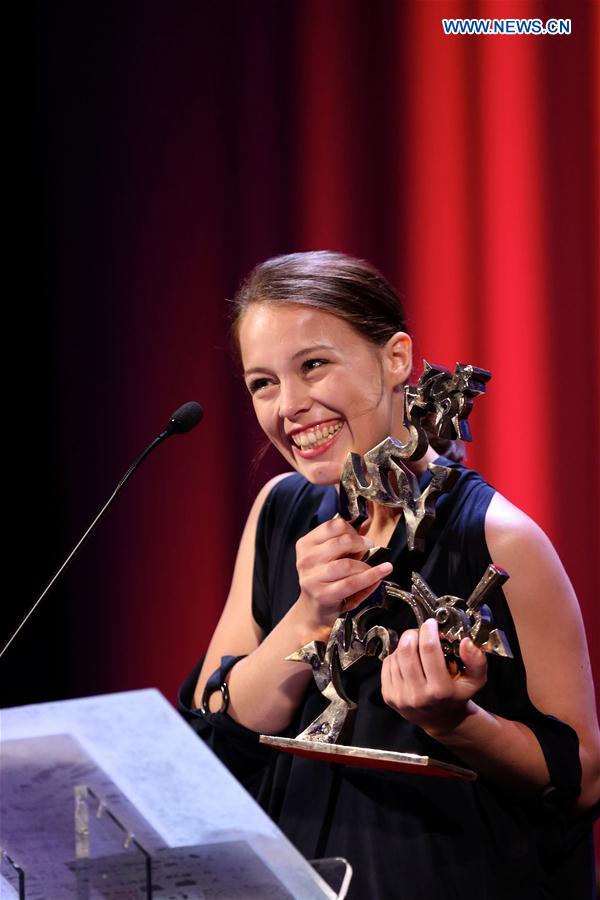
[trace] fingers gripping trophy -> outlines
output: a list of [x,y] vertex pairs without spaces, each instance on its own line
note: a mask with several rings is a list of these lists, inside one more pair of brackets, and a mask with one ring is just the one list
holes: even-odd
[[[331,762],[474,780],[477,775],[468,769],[420,755],[380,749],[348,746],[345,742],[358,706],[346,693],[344,674],[371,656],[383,661],[398,647],[399,633],[381,622],[382,612],[402,603],[408,604],[419,627],[428,619],[436,621],[445,662],[453,678],[463,678],[464,664],[459,651],[461,641],[468,637],[482,652],[512,659],[511,649],[503,632],[495,627],[486,600],[492,590],[507,581],[509,573],[490,563],[469,597],[437,596],[417,570],[412,572],[410,592],[389,580],[354,609],[346,611],[344,602],[327,641],[313,640],[289,655],[286,659],[311,664],[315,683],[328,705],[295,739],[261,735],[261,743],[292,753]],[[368,519],[368,502],[400,510],[404,518],[409,551],[423,551],[426,535],[435,520],[437,498],[451,490],[460,475],[456,469],[435,463],[429,463],[430,482],[421,492],[417,478],[406,464],[421,459],[428,450],[430,438],[471,441],[468,419],[476,397],[484,393],[492,373],[471,365],[457,364],[454,371],[426,362],[418,384],[404,387],[404,424],[409,435],[405,444],[390,436],[363,455],[350,453],[345,461],[339,485],[340,516],[357,529]],[[362,560],[375,566],[387,557],[386,547],[373,547]]]

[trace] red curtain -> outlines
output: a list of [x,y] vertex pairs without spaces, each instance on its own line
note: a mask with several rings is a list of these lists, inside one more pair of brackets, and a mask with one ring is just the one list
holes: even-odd
[[73,677],[68,691],[78,694],[155,685],[173,700],[177,685],[206,646],[226,596],[235,549],[251,496],[279,464],[270,457],[256,476],[250,466],[260,442],[246,396],[227,352],[226,301],[250,266],[274,253],[315,248],[341,249],[377,263],[404,296],[419,356],[452,367],[457,360],[491,368],[494,378],[474,414],[471,462],[500,490],[539,521],[554,541],[580,596],[597,676],[600,669],[598,593],[598,3],[555,2],[551,15],[571,18],[571,35],[444,36],[443,16],[547,18],[549,6],[538,2],[399,2],[395,0],[257,0],[224,4],[104,4],[94,9],[74,3],[40,5],[35,25],[37,70],[36,137],[43,181],[45,294],[52,318],[56,452],[65,549],[133,458],[180,402],[197,397],[207,412],[198,430],[163,447],[145,464],[52,602],[68,607]]

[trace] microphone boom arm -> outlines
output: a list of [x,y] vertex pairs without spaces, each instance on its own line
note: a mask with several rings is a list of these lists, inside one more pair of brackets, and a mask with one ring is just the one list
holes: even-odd
[[169,436],[176,433],[185,433],[199,423],[203,415],[202,407],[197,403],[190,401],[178,409],[171,417],[167,426],[148,446],[132,464],[121,479],[109,498],[97,514],[80,539],[46,586],[41,594],[27,613],[0,652],[0,660],[51,588],[79,551],[89,536],[134,472],[150,453]]

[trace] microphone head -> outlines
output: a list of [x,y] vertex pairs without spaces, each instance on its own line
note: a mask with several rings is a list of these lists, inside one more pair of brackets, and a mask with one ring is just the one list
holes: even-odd
[[178,408],[172,415],[169,420],[166,431],[169,435],[177,433],[182,434],[188,432],[198,424],[203,417],[203,409],[201,405],[195,401],[189,401]]

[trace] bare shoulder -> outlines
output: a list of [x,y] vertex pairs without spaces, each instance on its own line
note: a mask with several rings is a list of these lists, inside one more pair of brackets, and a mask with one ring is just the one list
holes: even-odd
[[531,700],[544,711],[548,711],[546,699],[540,700],[539,686],[543,684],[542,695],[549,680],[548,665],[552,659],[554,673],[560,670],[559,660],[571,659],[571,664],[589,670],[585,633],[578,601],[568,576],[550,540],[535,522],[501,495],[495,494],[486,516],[485,531],[488,548],[492,561],[508,571],[509,577],[503,589],[514,620],[527,669]]
[[501,494],[496,492],[493,496],[486,514],[485,524],[486,540],[491,540],[497,544],[505,544],[508,548],[514,542],[540,542],[544,545],[550,545],[550,541],[535,521]]
[[274,487],[294,474],[293,472],[287,472],[273,477],[262,486],[255,499],[248,516],[242,539],[242,546],[245,542],[254,541],[258,520],[262,509],[266,501]]
[[258,504],[260,508],[276,485],[297,473],[290,471],[275,476],[268,480],[262,487],[257,495],[254,506]]
[[289,472],[275,476],[265,483],[257,495],[249,514],[242,537],[234,574],[232,589],[236,587],[237,576],[241,567],[246,570],[244,574],[247,582],[249,571],[254,563],[254,544],[258,520],[262,509],[273,488],[279,483],[295,473]]
[[488,548],[493,561],[504,568],[515,567],[520,571],[522,567],[535,570],[538,566],[551,571],[555,577],[559,575],[563,578],[567,577],[561,562],[550,540],[538,524],[525,513],[496,491],[492,499],[485,518],[485,535]]
[[488,548],[492,561],[508,572],[509,578],[503,589],[515,623],[523,655],[530,675],[536,666],[546,670],[549,659],[576,659],[588,666],[585,633],[578,601],[568,576],[551,542],[542,529],[529,517],[501,495],[495,494],[486,516],[485,531]]
[[208,648],[195,693],[196,706],[200,705],[202,694],[207,678],[218,667],[220,658],[224,655],[245,655],[251,653],[262,640],[263,635],[252,614],[252,589],[256,532],[261,510],[274,486],[293,473],[285,473],[269,480],[260,490],[249,513],[244,529],[236,558],[230,590],[222,613]]

